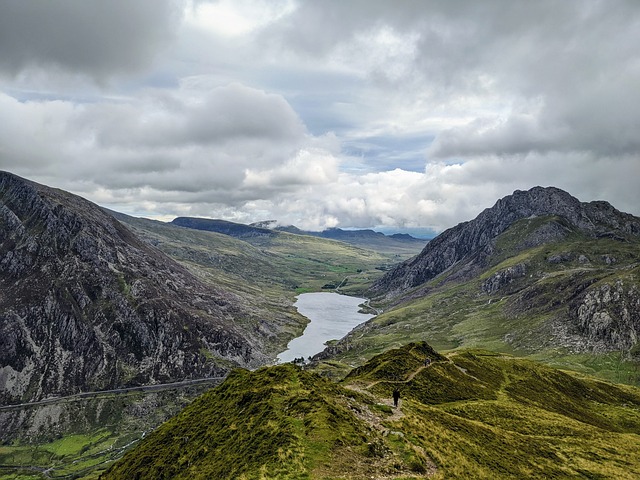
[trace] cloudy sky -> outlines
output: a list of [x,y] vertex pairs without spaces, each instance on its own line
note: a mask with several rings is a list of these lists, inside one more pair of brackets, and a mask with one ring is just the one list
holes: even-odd
[[640,216],[640,3],[636,0],[487,0],[388,0],[314,1],[292,0],[58,0],[54,2],[7,0],[0,5],[0,169],[82,195],[102,205],[134,215],[166,219],[179,215],[203,216],[245,222],[272,219],[310,229],[333,227],[372,227],[394,231],[420,228],[437,232],[471,218],[502,196],[537,185],[562,187],[583,201],[605,199],[620,209]]

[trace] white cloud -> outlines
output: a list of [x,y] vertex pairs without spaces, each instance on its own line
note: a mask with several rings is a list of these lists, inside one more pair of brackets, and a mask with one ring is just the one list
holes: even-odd
[[216,2],[188,2],[186,9],[186,22],[196,28],[202,29],[206,32],[227,37],[232,37],[250,34],[254,31],[271,23],[292,12],[295,8],[293,2],[289,0],[271,0],[267,1],[245,0],[221,0]]
[[364,1],[139,1],[133,9],[100,3],[63,0],[53,6],[10,1],[0,19],[0,167],[80,194],[122,210],[163,217],[192,214],[248,221],[274,218],[306,228],[388,225],[425,226],[440,230],[472,217],[504,195],[536,185],[556,185],[583,200],[606,199],[619,208],[640,215],[640,191],[635,184],[640,174],[640,89],[640,28],[640,8],[635,1],[610,0],[515,2]]
[[[72,187],[74,182],[94,184],[97,188],[134,191],[150,188],[162,196],[164,192],[174,192],[222,203],[231,203],[261,196],[261,189],[269,190],[329,181],[337,167],[333,155],[322,148],[322,141],[309,136],[295,113],[282,97],[236,84],[193,92],[187,87],[172,92],[150,90],[138,98],[117,102],[108,102],[80,105],[59,101],[41,101],[19,102],[6,95],[0,95],[3,128],[0,133],[3,154],[0,160],[2,167],[28,176],[40,178],[64,175],[64,184]],[[258,184],[255,179],[259,174],[271,180]]]

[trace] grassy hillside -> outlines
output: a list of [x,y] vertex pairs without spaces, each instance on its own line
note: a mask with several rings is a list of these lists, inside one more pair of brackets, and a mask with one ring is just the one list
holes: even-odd
[[134,444],[159,425],[177,413],[194,398],[211,388],[212,383],[208,383],[152,392],[131,391],[119,394],[108,393],[89,398],[68,398],[52,403],[0,411],[0,480],[21,480],[51,478],[78,478],[93,480]]
[[[248,325],[270,341],[272,356],[285,349],[290,340],[301,333],[307,321],[292,306],[298,293],[322,290],[327,286],[339,287],[339,292],[347,294],[359,294],[395,260],[395,255],[388,256],[358,248],[341,242],[274,231],[273,235],[250,237],[239,239],[227,235],[175,226],[161,222],[115,214],[117,218],[128,226],[138,235],[184,265],[203,280],[226,288],[242,298],[242,302],[254,311],[259,312],[260,324]],[[325,288],[325,291],[337,290],[333,288]]]
[[[633,346],[632,322],[640,308],[640,243],[609,238],[590,238],[573,231],[560,241],[541,244],[530,241],[543,224],[559,219],[539,217],[518,222],[497,238],[491,254],[475,263],[473,270],[467,264],[454,267],[422,286],[408,292],[393,304],[381,305],[386,311],[331,348],[331,359],[347,365],[359,365],[389,347],[402,345],[410,341],[426,340],[439,350],[447,351],[463,348],[481,348],[526,357],[564,368],[569,368],[620,382],[640,384],[639,357]],[[579,316],[588,308],[597,309],[590,319],[591,325]],[[593,325],[598,318],[609,319],[605,326]]]
[[[253,327],[269,341],[273,356],[284,349],[288,341],[303,330],[305,321],[292,306],[296,294],[306,291],[319,291],[327,283],[342,284],[341,292],[358,293],[394,259],[331,240],[280,233],[269,239],[250,238],[245,241],[223,235],[177,227],[154,221],[116,215],[140,236],[186,266],[205,281],[224,286],[242,298],[244,304],[255,312],[260,322]],[[121,448],[156,426],[201,392],[188,389],[175,395],[133,394],[106,399],[80,401],[45,407],[26,407],[24,412],[0,412],[0,422],[11,427],[0,432],[0,479],[17,478],[15,469],[3,476],[3,465],[14,465],[34,468],[20,470],[25,478],[42,478],[41,471],[49,468],[52,477],[65,474],[95,476],[101,465],[122,454]]]
[[150,435],[100,478],[106,479],[161,478],[241,479],[266,478],[296,479],[311,478],[346,478],[363,479],[387,471],[414,478],[416,472],[425,473],[424,457],[419,458],[403,444],[394,445],[386,441],[381,432],[353,412],[387,414],[376,409],[373,400],[292,365],[263,368],[255,372],[235,371],[224,384],[206,394]]
[[[512,478],[590,478],[631,479],[640,477],[640,390],[559,371],[530,361],[484,351],[466,350],[441,356],[423,342],[386,352],[351,373],[339,385],[290,365],[264,368],[255,372],[235,371],[225,383],[204,395],[141,442],[100,478],[108,479],[133,478],[307,479]],[[400,408],[391,407],[391,391],[401,389]],[[433,360],[425,367],[425,355]]]
[[117,218],[132,228],[138,234],[174,258],[189,265],[196,270],[205,269],[211,279],[253,293],[265,289],[286,292],[291,295],[308,291],[319,291],[326,284],[339,284],[348,277],[343,290],[361,294],[371,281],[379,276],[384,269],[403,258],[395,255],[386,255],[352,246],[341,242],[314,237],[277,232],[272,235],[250,237],[239,239],[225,235],[181,227],[151,220],[135,218],[117,214]]

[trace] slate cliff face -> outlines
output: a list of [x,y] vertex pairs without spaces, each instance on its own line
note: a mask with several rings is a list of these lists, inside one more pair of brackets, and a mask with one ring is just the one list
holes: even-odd
[[251,338],[234,323],[248,316],[232,294],[203,283],[165,255],[139,240],[125,227],[94,204],[74,195],[30,182],[8,173],[0,172],[0,404],[31,400],[83,391],[218,375],[235,365],[247,366],[262,362],[259,339]]
[[[575,228],[592,237],[608,237],[623,239],[629,236],[640,237],[640,219],[631,215],[620,212],[604,201],[583,203],[562,190],[552,187],[535,187],[528,191],[515,191],[512,195],[502,198],[492,207],[485,210],[472,221],[462,223],[444,232],[427,244],[419,255],[398,265],[375,283],[371,289],[371,296],[393,297],[429,281],[459,262],[469,262],[469,269],[476,267],[483,267],[483,259],[492,253],[495,238],[515,222],[525,218],[541,216],[557,216],[565,220],[569,228]],[[568,232],[560,223],[552,226],[548,224],[535,240],[540,244],[560,238]]]

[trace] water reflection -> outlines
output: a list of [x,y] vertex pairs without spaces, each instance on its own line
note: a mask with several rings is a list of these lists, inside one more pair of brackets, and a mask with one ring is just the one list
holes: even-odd
[[300,357],[307,358],[316,354],[324,349],[324,345],[328,340],[341,338],[358,325],[373,317],[373,315],[358,313],[359,305],[365,302],[365,299],[326,292],[299,294],[295,305],[300,313],[311,320],[301,336],[294,339],[289,343],[288,348],[277,357],[280,362],[288,362]]

